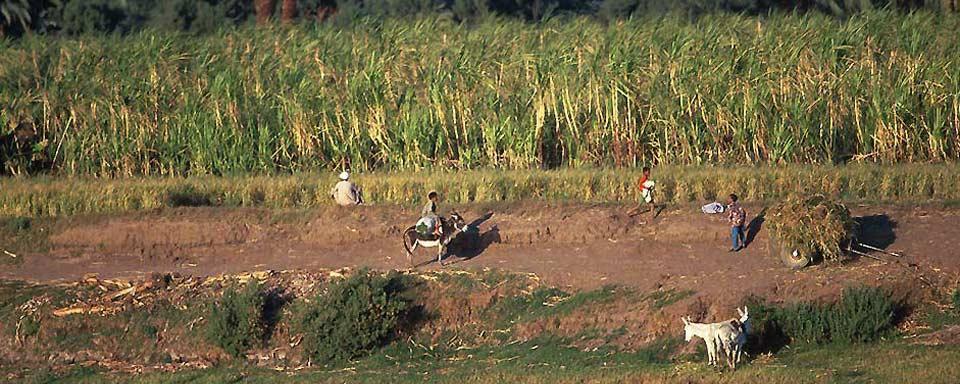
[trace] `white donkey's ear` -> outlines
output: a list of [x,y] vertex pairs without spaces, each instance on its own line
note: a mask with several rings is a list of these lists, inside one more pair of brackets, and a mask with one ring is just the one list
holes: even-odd
[[690,324],[689,323],[687,319],[688,318],[682,317],[681,318],[682,322],[686,325]]
[[744,311],[741,308],[737,307],[736,309],[739,316],[741,316],[741,317],[745,315]]

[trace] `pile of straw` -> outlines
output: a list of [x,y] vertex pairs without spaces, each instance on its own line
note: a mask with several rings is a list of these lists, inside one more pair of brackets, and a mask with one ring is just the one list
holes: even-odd
[[772,236],[776,237],[781,243],[798,250],[802,254],[820,254],[825,261],[841,261],[846,257],[841,248],[855,233],[857,225],[846,206],[836,200],[818,194],[804,197],[796,196],[790,197],[772,207],[767,214],[766,221]]

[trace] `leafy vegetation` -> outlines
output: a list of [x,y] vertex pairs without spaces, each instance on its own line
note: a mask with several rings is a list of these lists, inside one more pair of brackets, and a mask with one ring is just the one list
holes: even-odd
[[0,4],[0,35],[21,35],[31,30],[42,33],[84,34],[95,33],[123,33],[148,28],[198,33],[211,32],[219,27],[241,24],[255,17],[258,23],[264,24],[277,17],[284,23],[327,20],[341,25],[363,18],[396,18],[428,15],[469,22],[500,16],[533,21],[542,21],[560,16],[591,14],[605,21],[644,15],[658,15],[671,12],[696,16],[704,13],[730,11],[758,14],[780,10],[817,11],[840,17],[878,8],[900,9],[906,11],[919,9],[957,11],[957,5],[949,1],[879,0],[842,1],[838,0],[803,0],[799,1],[737,0],[704,1],[700,0],[552,0],[530,1],[508,0],[487,1],[473,0],[426,0],[404,1],[366,0],[207,0],[199,1],[177,0],[168,1],[138,0],[2,0]]
[[826,344],[831,343],[862,343],[874,341],[891,333],[894,329],[895,323],[904,310],[903,305],[891,298],[890,293],[880,288],[866,287],[845,288],[839,301],[828,303],[804,302],[781,307],[776,307],[753,299],[749,304],[754,335],[750,339],[751,351],[765,351],[776,350],[788,343]]
[[410,300],[404,296],[404,286],[402,278],[396,274],[383,276],[367,273],[359,273],[329,287],[328,292],[305,304],[296,327],[303,335],[303,342],[307,353],[320,363],[337,363],[364,355],[374,349],[385,345],[398,330],[410,308]]
[[18,233],[16,232],[24,231],[29,229],[32,221],[29,217],[17,216],[0,220],[3,224],[3,227],[8,231]]
[[242,290],[235,287],[227,288],[222,297],[215,305],[211,306],[208,316],[205,335],[209,342],[220,347],[225,351],[233,356],[240,357],[249,349],[262,344],[266,332],[265,315],[265,296],[261,286],[257,281],[251,281]]
[[950,295],[946,298],[949,303],[949,307],[944,308],[935,305],[927,308],[923,317],[925,324],[929,326],[933,330],[942,330],[948,327],[960,325],[960,289],[954,289]]
[[954,290],[951,296],[952,305],[954,313],[960,314],[960,288]]
[[953,162],[960,153],[960,78],[956,77],[960,37],[942,31],[960,29],[960,17],[921,12],[904,15],[888,10],[853,16],[843,23],[818,14],[777,14],[762,18],[715,13],[692,21],[683,17],[639,18],[612,25],[585,18],[534,24],[498,19],[469,26],[434,18],[357,22],[344,27],[242,29],[198,36],[149,31],[130,35],[60,39],[32,36],[0,45],[0,135],[15,145],[2,145],[3,173],[116,176],[281,173],[349,167],[353,171],[481,168],[516,169],[663,164],[751,164],[881,162]]

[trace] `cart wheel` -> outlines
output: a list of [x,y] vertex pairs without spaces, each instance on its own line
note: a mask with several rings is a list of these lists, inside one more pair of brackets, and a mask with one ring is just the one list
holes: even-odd
[[797,248],[785,246],[771,236],[769,237],[768,246],[772,257],[780,258],[785,265],[790,268],[796,270],[801,269],[809,265],[812,260],[812,255],[805,254]]

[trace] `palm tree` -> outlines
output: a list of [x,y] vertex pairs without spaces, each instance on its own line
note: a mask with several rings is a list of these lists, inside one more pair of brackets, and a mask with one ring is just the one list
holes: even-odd
[[255,0],[255,13],[257,24],[262,25],[268,23],[273,11],[274,7],[274,0]]
[[296,0],[283,0],[281,10],[281,21],[284,23],[288,23],[292,22],[296,14],[297,3]]
[[316,17],[318,21],[322,22],[334,15],[337,11],[336,2],[332,0],[319,0],[316,11]]
[[30,5],[28,0],[0,0],[0,16],[3,16],[0,20],[0,36],[4,36],[7,29],[15,23],[20,25],[23,30],[27,30],[28,26],[31,22],[30,10]]

